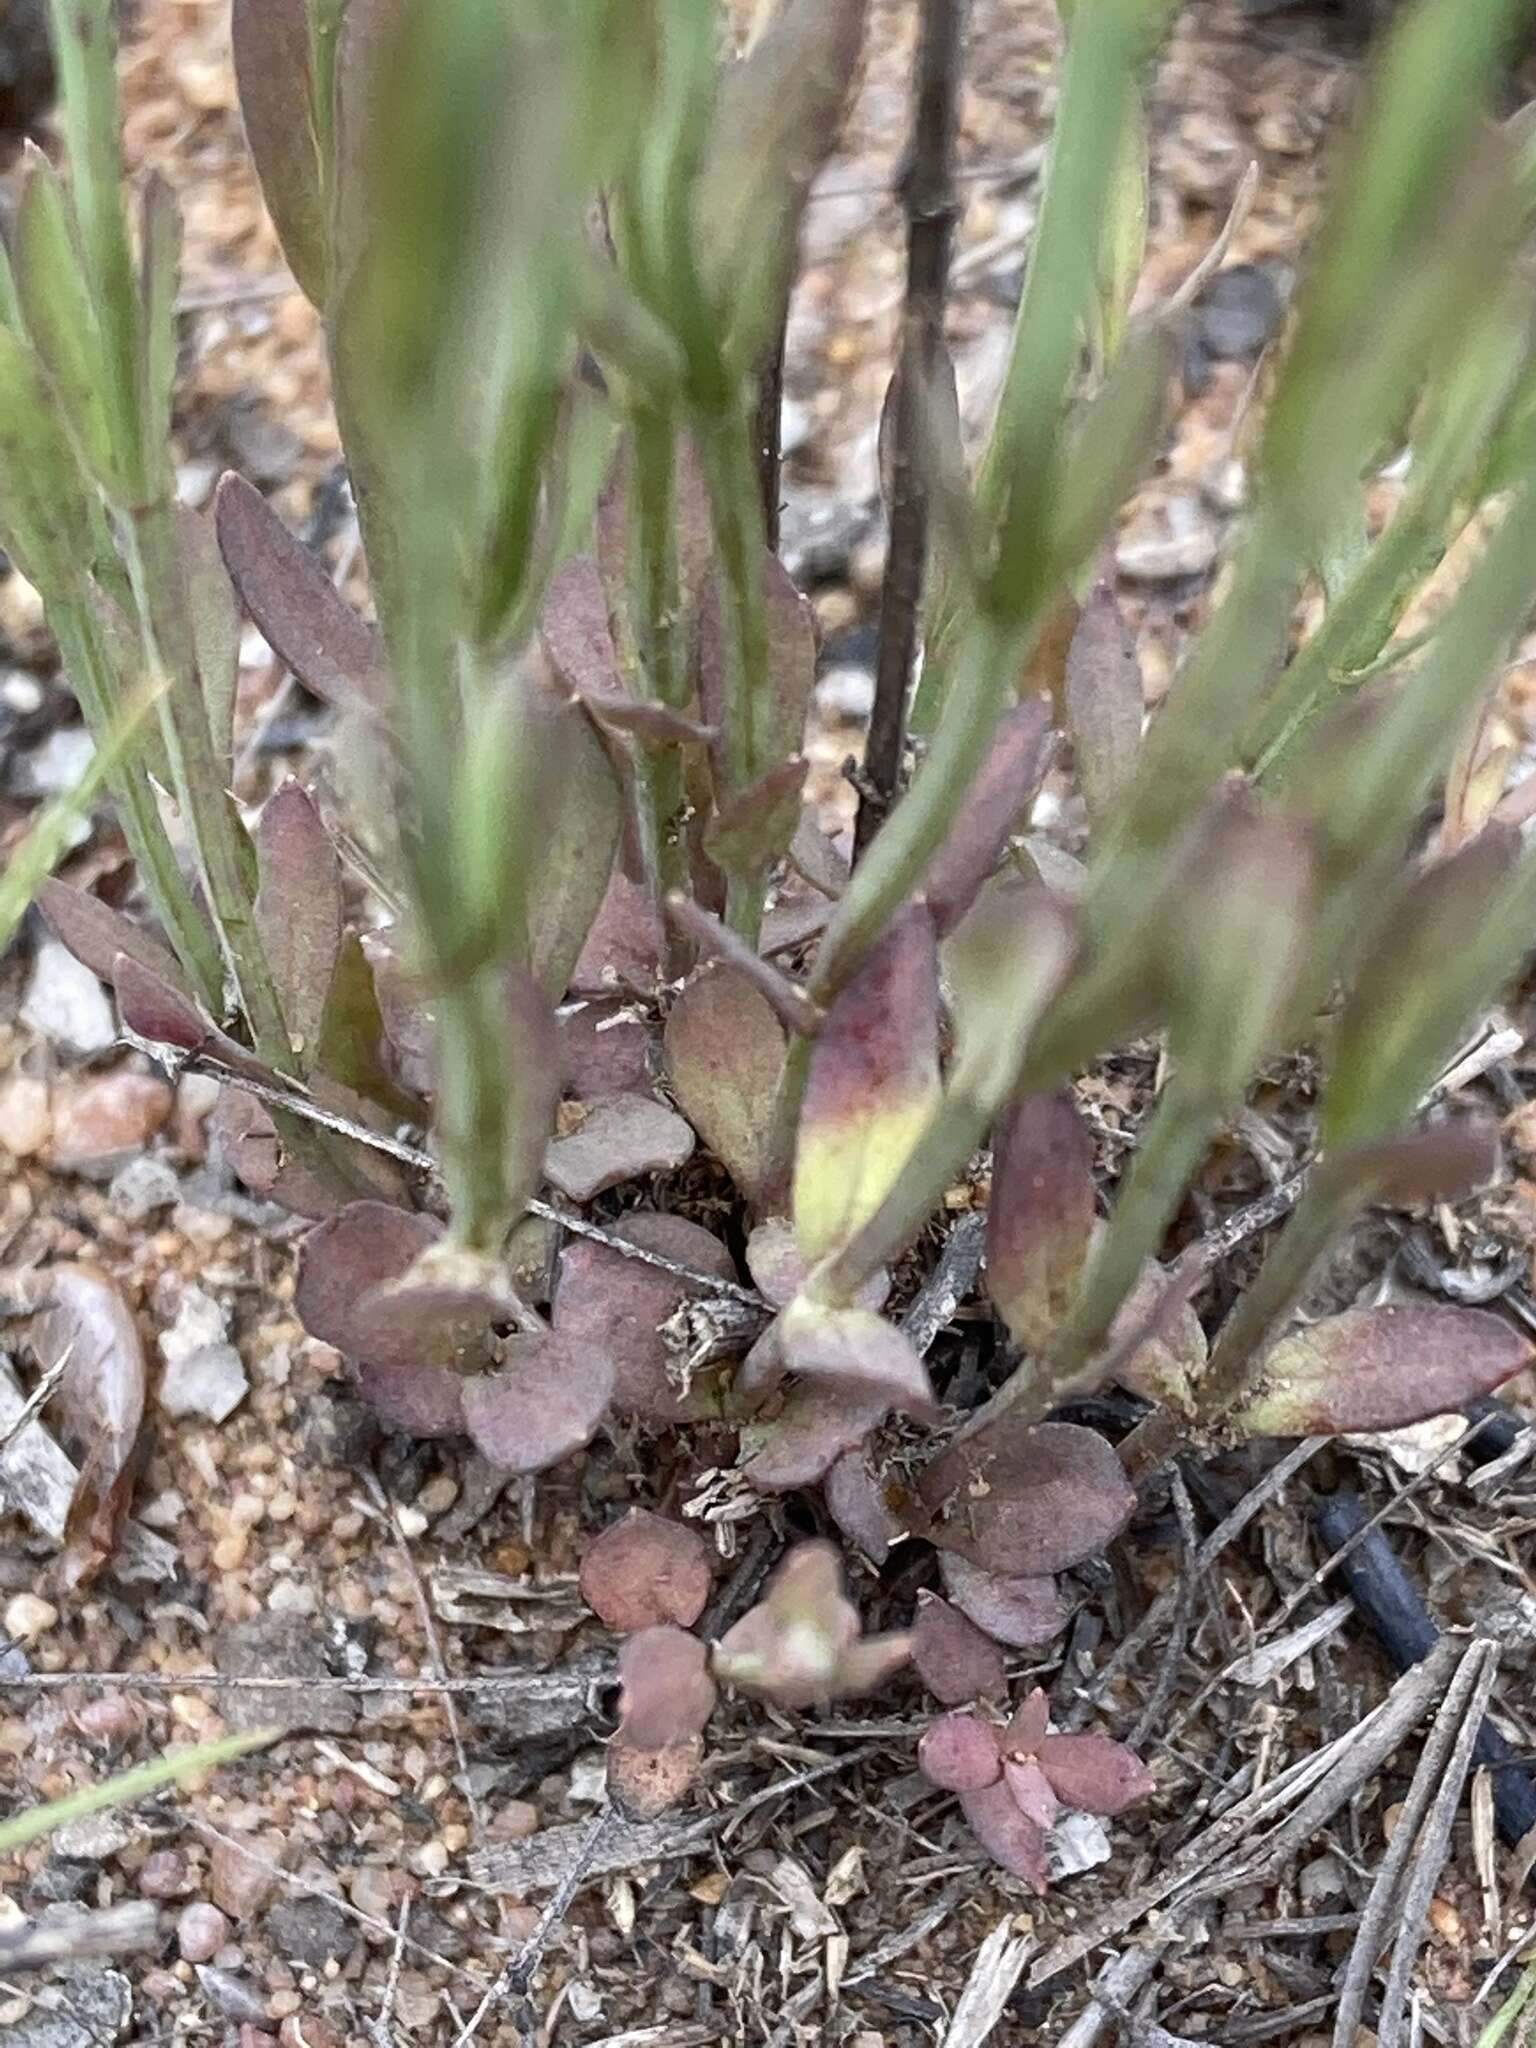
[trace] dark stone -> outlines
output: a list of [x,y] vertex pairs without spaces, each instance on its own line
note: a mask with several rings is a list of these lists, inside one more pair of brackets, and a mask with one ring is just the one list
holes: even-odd
[[337,1905],[325,1897],[313,1895],[282,1900],[265,1915],[265,1929],[279,1955],[288,1961],[316,1969],[347,1955],[356,1937],[353,1925]]
[[132,2002],[129,1980],[119,1972],[99,1964],[73,1963],[60,1966],[50,1975],[46,2005],[41,1999],[21,2019],[8,2023],[4,2030],[5,2048],[106,2048],[123,2034],[130,2020]]
[[1212,359],[1242,360],[1254,357],[1278,329],[1284,312],[1284,299],[1274,273],[1258,264],[1238,263],[1216,271],[1199,298],[1196,317],[1198,346]]
[[92,1895],[99,1872],[92,1863],[54,1856],[49,1858],[30,1879],[27,1890],[29,1911],[42,1904],[76,1903]]
[[[214,1663],[222,1676],[246,1680],[278,1677],[303,1681],[324,1680],[350,1673],[335,1673],[328,1658],[324,1635],[311,1618],[290,1614],[266,1613],[220,1629],[213,1643]],[[299,1685],[270,1690],[250,1686],[220,1691],[220,1711],[231,1729],[252,1730],[265,1727],[347,1734],[356,1722],[356,1704],[348,1694],[329,1687]]]
[[305,1463],[340,1469],[355,1469],[367,1462],[379,1438],[379,1425],[373,1413],[351,1391],[331,1391],[328,1387],[307,1396],[303,1404],[302,1438]]

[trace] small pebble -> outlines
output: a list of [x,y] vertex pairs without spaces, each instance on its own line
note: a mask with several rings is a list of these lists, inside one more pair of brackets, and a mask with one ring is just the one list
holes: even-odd
[[244,2026],[261,2027],[267,2018],[266,1999],[258,1986],[249,1978],[220,1969],[210,1964],[200,1964],[195,1967],[199,1983],[208,1999],[227,2017],[242,2024],[242,2043]]
[[18,1593],[6,1605],[2,1619],[6,1633],[13,1641],[24,1643],[34,1641],[56,1627],[59,1617],[58,1609],[39,1596],[29,1593]]
[[426,1518],[434,1519],[448,1510],[458,1498],[459,1488],[457,1481],[448,1473],[440,1473],[433,1476],[421,1489],[414,1504]]
[[[185,1858],[173,1849],[154,1850],[147,1856],[139,1874],[138,1888],[142,1897],[165,1900],[174,1898],[188,1890],[189,1874]],[[187,1960],[210,1960],[213,1950],[208,1955]]]
[[75,1716],[77,1727],[90,1739],[108,1742],[121,1742],[131,1739],[141,1726],[141,1717],[131,1702],[122,1696],[108,1693],[85,1704]]
[[178,1358],[174,1364],[168,1364],[160,1382],[159,1405],[171,1416],[196,1416],[219,1424],[239,1406],[249,1391],[249,1383],[239,1352],[229,1343],[217,1343]]
[[279,2029],[278,2038],[281,2048],[340,2048],[341,2037],[332,2025],[309,2014],[297,2014],[284,2019]]
[[54,1831],[51,1844],[55,1856],[70,1861],[102,1863],[117,1855],[132,1840],[132,1831],[127,1821],[114,1812],[107,1811],[83,1816]]
[[65,1079],[55,1086],[52,1105],[52,1135],[46,1151],[48,1163],[61,1172],[106,1179],[141,1150],[166,1123],[174,1100],[167,1084],[153,1076],[126,1069],[82,1079]]
[[258,1862],[244,1852],[235,1841],[215,1843],[212,1848],[210,1888],[214,1902],[227,1915],[237,1921],[247,1919],[265,1905],[279,1879],[277,1871],[264,1866],[277,1862],[283,1848],[279,1837],[265,1837],[252,1840],[251,1849],[265,1861]]
[[32,1156],[43,1149],[51,1135],[52,1127],[48,1088],[44,1082],[16,1072],[0,1084],[0,1145],[18,1159]]
[[490,1824],[489,1833],[492,1839],[503,1841],[524,1839],[537,1831],[540,1824],[539,1809],[529,1802],[512,1798],[502,1806]]
[[56,940],[46,939],[38,946],[27,994],[20,1013],[22,1021],[45,1038],[77,1055],[87,1056],[104,1051],[116,1041],[116,1026],[109,1000],[97,977]]
[[161,1209],[172,1206],[179,1200],[180,1189],[176,1174],[164,1161],[142,1155],[131,1160],[116,1173],[108,1190],[108,1199],[115,1212],[131,1223],[143,1223]]
[[224,1914],[213,1905],[203,1902],[193,1902],[182,1911],[177,1924],[177,1937],[179,1953],[184,1960],[195,1964],[212,1960],[224,1946],[229,1932],[229,1923]]

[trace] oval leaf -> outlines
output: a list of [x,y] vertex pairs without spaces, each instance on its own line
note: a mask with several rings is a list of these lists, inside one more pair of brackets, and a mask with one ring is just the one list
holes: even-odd
[[984,1633],[1009,1647],[1036,1648],[1052,1641],[1065,1629],[1069,1615],[1052,1577],[1002,1576],[989,1572],[955,1551],[940,1551],[940,1570],[949,1599]]
[[1396,1429],[1460,1407],[1492,1391],[1530,1362],[1533,1347],[1513,1325],[1490,1311],[1430,1304],[1354,1309],[1326,1319],[1281,1341],[1264,1360],[1261,1389],[1234,1414],[1231,1425],[1244,1436],[1297,1436]]
[[1051,1735],[1040,1744],[1039,1767],[1065,1807],[1110,1818],[1149,1797],[1156,1788],[1151,1771],[1127,1746],[1100,1735]]
[[888,1411],[884,1398],[850,1393],[845,1389],[805,1382],[793,1388],[775,1420],[743,1432],[743,1445],[751,1451],[742,1468],[745,1479],[761,1493],[782,1493],[817,1484],[842,1454],[853,1449],[883,1421]]
[[960,1802],[965,1818],[982,1847],[1004,1869],[1025,1882],[1042,1897],[1047,1889],[1046,1837],[1040,1826],[1021,1811],[1008,1784],[1001,1780],[995,1784],[961,1794]]
[[957,1609],[944,1600],[927,1592],[920,1594],[913,1632],[913,1661],[920,1677],[933,1695],[945,1705],[955,1705],[973,1698],[1004,1696],[1007,1686],[1004,1662],[996,1644]]
[[839,1456],[826,1475],[823,1489],[826,1508],[842,1535],[876,1566],[883,1564],[893,1546],[905,1532],[888,1506],[881,1485],[869,1468],[863,1446]]
[[[615,1372],[612,1402],[615,1412],[665,1424],[685,1419],[698,1408],[670,1375],[679,1354],[668,1344],[663,1328],[685,1302],[706,1296],[705,1287],[630,1258],[595,1241],[576,1239],[562,1250],[552,1315],[555,1330],[572,1348],[603,1348]],[[725,1246],[700,1226],[679,1216],[646,1212],[627,1215],[614,1226],[616,1233],[635,1245],[724,1280],[734,1279],[734,1265]]]
[[693,1131],[675,1112],[648,1096],[617,1094],[583,1105],[584,1116],[578,1127],[549,1144],[544,1170],[551,1185],[574,1202],[585,1203],[600,1193],[646,1174],[674,1171],[691,1157],[695,1144]]
[[[365,1201],[350,1204],[312,1229],[300,1242],[293,1309],[310,1335],[344,1353],[360,1355],[358,1304],[367,1293],[387,1281],[403,1276],[422,1252],[440,1239],[443,1227],[433,1219],[380,1202]],[[408,1358],[373,1362],[411,1365],[416,1361]]]
[[230,31],[241,109],[248,144],[267,205],[295,278],[313,304],[323,309],[327,298],[327,231],[319,147],[310,116],[313,92],[309,10],[306,0],[233,0]]
[[849,1241],[880,1207],[938,1106],[940,1091],[938,1056],[939,992],[937,949],[932,919],[919,903],[900,913],[830,1010],[812,1050],[799,1125],[793,1179],[793,1216],[803,1256],[813,1265]]
[[464,1379],[450,1369],[428,1365],[402,1364],[381,1365],[363,1360],[357,1367],[357,1382],[360,1395],[388,1429],[413,1437],[438,1438],[462,1435],[466,1430],[463,1403]]
[[926,872],[921,887],[941,938],[957,927],[982,887],[1003,859],[1011,834],[1020,827],[1049,764],[1053,743],[1046,700],[1032,696],[1006,713],[957,819]]
[[664,1052],[668,1076],[677,1104],[750,1201],[761,1199],[777,1094],[785,1056],[785,1033],[766,998],[738,971],[716,965],[685,986],[671,1009],[664,1032]]
[[801,1296],[781,1314],[779,1338],[784,1365],[803,1378],[858,1397],[866,1395],[883,1400],[887,1408],[917,1415],[933,1415],[936,1406],[926,1367],[910,1341],[896,1327],[868,1309],[830,1309]]
[[1008,1109],[996,1128],[986,1243],[986,1285],[1016,1342],[1031,1355],[1042,1355],[1072,1305],[1089,1249],[1095,1215],[1092,1144],[1069,1090],[1029,1097]]
[[1025,1424],[1005,1414],[989,1427],[946,1448],[923,1473],[918,1490],[936,1521],[933,1540],[1004,1576],[1043,1576],[1065,1569],[1101,1551],[1125,1525],[1135,1505],[1135,1494],[1115,1453],[1106,1440],[1090,1429],[1067,1423]]
[[1143,679],[1133,637],[1128,630],[1109,579],[1096,581],[1083,607],[1067,654],[1063,691],[1065,710],[1075,750],[1078,782],[1091,821],[1097,826],[1111,820],[1121,795],[1133,775],[1140,749],[1145,711]]
[[314,801],[296,780],[289,779],[269,797],[261,812],[256,835],[259,886],[254,913],[287,1028],[307,1071],[317,1052],[324,1013],[341,948],[343,929],[342,879],[339,859]]
[[582,1596],[605,1625],[625,1635],[667,1623],[688,1629],[697,1621],[708,1599],[711,1581],[709,1551],[697,1530],[637,1507],[600,1534],[586,1550],[579,1573]]
[[928,1782],[943,1790],[959,1792],[976,1791],[999,1782],[1003,1767],[997,1726],[972,1714],[950,1713],[929,1726],[918,1742],[918,1766]]
[[659,1624],[630,1637],[619,1652],[620,1697],[619,1726],[622,1737],[639,1749],[658,1750],[702,1734],[718,1699],[704,1644],[680,1627]]
[[498,1469],[520,1475],[541,1471],[592,1441],[608,1409],[615,1381],[612,1363],[602,1351],[589,1346],[573,1347],[555,1335],[515,1336],[502,1342],[503,1364],[497,1372],[466,1379],[463,1393],[465,1421],[478,1450]]

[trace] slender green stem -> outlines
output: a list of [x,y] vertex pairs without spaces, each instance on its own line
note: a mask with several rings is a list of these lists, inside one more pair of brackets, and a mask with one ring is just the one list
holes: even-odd
[[[198,909],[165,830],[151,782],[138,761],[130,758],[115,764],[107,780],[136,869],[171,946],[214,1016],[222,1012],[224,972],[216,940]],[[54,599],[49,616],[65,668],[92,731],[102,743],[118,715],[121,695],[87,597],[81,593]]]
[[[667,416],[649,407],[637,409],[632,420],[636,517],[631,526],[635,553],[632,584],[637,596],[638,680],[659,702],[678,709],[687,704],[688,682],[678,649],[679,592],[676,541],[675,426]],[[685,798],[682,755],[677,746],[637,749],[637,776],[647,859],[659,906],[673,891],[688,891],[689,875],[683,833]]]
[[124,525],[125,546],[140,612],[149,670],[165,675],[168,685],[162,702],[163,724],[180,797],[241,1007],[258,1053],[281,1073],[297,1074],[298,1062],[255,920],[238,834],[239,826],[212,740],[201,692],[188,609],[184,601],[170,504],[161,498],[139,508]]
[[485,968],[436,996],[438,1082],[435,1100],[436,1128],[444,1181],[449,1194],[454,1239],[470,1250],[495,1251],[508,1225],[504,1140],[507,1111],[507,1081],[504,1055],[506,1020],[501,975],[493,968]]
[[1361,1199],[1358,1192],[1329,1185],[1325,1168],[1319,1168],[1254,1280],[1227,1319],[1196,1390],[1198,1412],[1203,1425],[1218,1425],[1252,1387],[1266,1350],[1304,1292],[1319,1261],[1346,1228]]
[[851,879],[821,945],[808,990],[813,1000],[824,1003],[847,983],[895,911],[916,886],[960,810],[990,746],[1003,709],[1036,625],[1033,619],[1015,625],[979,614],[957,658],[948,698],[928,754],[903,801],[892,814]]

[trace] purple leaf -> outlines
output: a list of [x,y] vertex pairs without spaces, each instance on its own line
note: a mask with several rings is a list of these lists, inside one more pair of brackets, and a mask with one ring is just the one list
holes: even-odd
[[[686,1300],[701,1298],[706,1290],[694,1283],[629,1258],[596,1242],[576,1239],[562,1250],[553,1310],[555,1330],[572,1348],[602,1347],[613,1363],[615,1379],[612,1403],[615,1412],[661,1423],[676,1422],[700,1411],[700,1397],[684,1395],[668,1371],[677,1359],[662,1330]],[[640,1212],[623,1217],[614,1227],[617,1234],[641,1247],[725,1280],[735,1279],[733,1263],[724,1245],[699,1225],[676,1215]]]
[[584,1599],[603,1622],[618,1633],[629,1634],[666,1623],[688,1629],[702,1614],[711,1589],[709,1549],[695,1529],[639,1508],[634,1508],[602,1532],[586,1549],[580,1568],[580,1588]]
[[608,1409],[614,1382],[613,1364],[601,1351],[588,1346],[574,1347],[554,1335],[519,1336],[502,1341],[503,1364],[497,1372],[467,1379],[463,1384],[464,1418],[473,1441],[491,1465],[521,1476],[543,1470],[592,1441]]
[[648,1096],[618,1094],[583,1104],[584,1118],[577,1128],[549,1144],[545,1164],[546,1175],[557,1191],[576,1203],[585,1203],[600,1193],[646,1174],[671,1172],[689,1160],[694,1149],[694,1133],[676,1113]]
[[1459,1118],[1376,1143],[1331,1151],[1322,1170],[1330,1186],[1369,1189],[1371,1199],[1404,1206],[1455,1199],[1497,1176],[1500,1162],[1499,1132],[1494,1123]]
[[1150,1771],[1125,1745],[1099,1735],[1050,1734],[1039,1746],[1039,1767],[1064,1805],[1072,1809],[1111,1818],[1152,1795],[1156,1784]]
[[752,1453],[743,1466],[744,1478],[761,1493],[784,1493],[817,1484],[844,1452],[852,1450],[883,1421],[888,1411],[883,1399],[852,1395],[842,1389],[803,1383],[790,1390],[780,1414],[767,1424],[754,1425],[750,1433]]
[[930,1464],[919,1481],[919,1493],[935,1519],[933,1540],[1004,1576],[1042,1576],[1062,1570],[1102,1551],[1126,1523],[1135,1505],[1135,1494],[1112,1447],[1093,1430],[1067,1423],[1027,1424],[1006,1413],[981,1431],[955,1441]]
[[1047,1887],[1046,1838],[1040,1826],[1019,1809],[1010,1787],[1002,1781],[960,1795],[961,1810],[981,1846],[1001,1867],[1023,1881],[1042,1897]]
[[789,862],[802,878],[824,897],[835,900],[840,898],[850,879],[850,863],[844,854],[822,830],[809,810],[803,810],[788,851]]
[[694,741],[710,738],[709,729],[665,706],[637,698],[625,684],[611,630],[607,600],[598,566],[588,557],[576,557],[564,565],[551,581],[539,623],[543,647],[557,677],[601,723],[654,743]]
[[397,1119],[403,1116],[418,1120],[420,1095],[405,1086],[384,1027],[373,969],[357,932],[345,933],[322,1017],[316,1067],[365,1098],[388,1108]]
[[1003,1734],[1002,1745],[1003,1751],[1017,1760],[1037,1757],[1049,1731],[1049,1704],[1043,1689],[1037,1686],[1030,1691],[1012,1716]]
[[[536,748],[549,807],[532,842],[527,893],[530,959],[536,978],[552,1002],[560,1003],[578,975],[578,965],[600,919],[611,884],[624,814],[624,801],[613,762],[584,710],[528,679],[526,691],[527,743]],[[578,993],[611,995],[616,990],[600,983],[608,959],[625,960],[614,943],[636,927],[637,910],[626,904],[609,928],[596,939],[588,980],[599,984],[579,989]],[[659,926],[647,902],[644,913],[659,934]],[[658,953],[651,953],[652,982]]]
[[1003,1769],[1005,1782],[1019,1810],[1039,1827],[1048,1831],[1056,1824],[1061,1804],[1040,1764],[1033,1760],[1019,1761],[1005,1759]]
[[503,969],[502,988],[508,1026],[505,1049],[507,1068],[502,1094],[504,1178],[508,1205],[519,1210],[532,1197],[542,1178],[559,1107],[563,1080],[562,1046],[554,1009],[530,971],[514,962]]
[[276,987],[285,1023],[307,1072],[318,1052],[322,1020],[341,949],[343,921],[342,880],[339,859],[313,800],[296,780],[289,779],[264,804],[256,834],[260,885],[253,912]]
[[673,1005],[665,1026],[664,1049],[668,1076],[677,1104],[750,1202],[762,1199],[775,1106],[785,1053],[785,1033],[766,998],[738,972],[718,965],[702,973],[685,987]]
[[[768,639],[769,696],[757,712],[757,759],[771,766],[801,752],[816,662],[816,633],[814,613],[777,556],[765,551],[761,570]],[[720,734],[711,750],[717,790],[723,792],[731,786],[726,738],[725,664],[717,592],[710,585],[701,606],[696,645],[697,681],[701,717]]]
[[794,1220],[803,1256],[813,1265],[848,1242],[879,1208],[937,1108],[941,1092],[938,1063],[939,986],[937,949],[931,917],[920,903],[899,913],[846,989],[837,997],[813,1046],[799,1124],[793,1183]]
[[1002,1576],[989,1572],[958,1553],[946,1550],[939,1553],[940,1570],[948,1595],[966,1616],[995,1641],[1012,1647],[1037,1648],[1055,1639],[1066,1627],[1068,1616],[1052,1577]]
[[[745,1249],[746,1265],[755,1285],[774,1308],[783,1309],[803,1290],[811,1269],[802,1256],[793,1226],[786,1219],[774,1217],[759,1223],[750,1234]],[[854,1306],[879,1311],[890,1293],[890,1276],[882,1270],[865,1282],[855,1296]]]
[[717,1689],[710,1675],[708,1652],[700,1641],[680,1627],[657,1624],[630,1637],[619,1650],[620,1697],[619,1726],[623,1739],[640,1749],[661,1750],[678,1741],[701,1735],[716,1705]]
[[1533,1347],[1513,1325],[1493,1312],[1437,1304],[1352,1309],[1294,1333],[1276,1346],[1264,1360],[1261,1386],[1232,1416],[1232,1427],[1244,1436],[1297,1436],[1396,1429],[1456,1409],[1496,1388],[1530,1362]]
[[659,1064],[657,1036],[645,1018],[620,1000],[584,1000],[559,1014],[563,1064],[570,1090],[578,1100],[614,1093],[651,1093]]
[[1135,771],[1141,744],[1144,715],[1144,686],[1134,641],[1126,626],[1109,580],[1096,581],[1085,603],[1067,654],[1063,691],[1065,711],[1074,746],[1079,785],[1091,820],[1097,825],[1112,818],[1120,798]]
[[832,1309],[801,1296],[780,1315],[780,1343],[785,1366],[802,1378],[858,1398],[880,1398],[887,1408],[931,1418],[937,1410],[926,1367],[909,1340],[893,1325],[871,1311],[857,1308]]
[[435,1023],[424,992],[416,986],[406,965],[395,950],[391,930],[366,933],[362,944],[372,971],[374,990],[394,1072],[401,1086],[418,1098],[429,1099],[435,1090]]
[[1070,1091],[1028,1097],[1010,1108],[996,1126],[986,1245],[986,1287],[1016,1342],[1033,1356],[1042,1354],[1071,1307],[1088,1253],[1095,1217],[1092,1146]]
[[570,977],[571,993],[582,996],[610,996],[625,988],[647,998],[654,995],[661,979],[666,949],[665,933],[649,890],[617,871],[612,876]]
[[1003,1771],[998,1728],[993,1723],[970,1713],[949,1713],[932,1723],[918,1741],[918,1765],[923,1776],[937,1788],[955,1792],[975,1791],[997,1783]]
[[172,953],[153,935],[91,894],[49,877],[40,886],[36,898],[51,929],[63,945],[103,982],[112,985],[117,956],[126,956],[191,1002],[191,992]]
[[378,637],[340,596],[321,562],[288,529],[260,494],[241,477],[229,473],[221,480],[216,501],[217,533],[226,566],[248,614],[276,654],[312,693],[339,710],[387,718],[390,688],[384,653]]
[[1004,856],[1011,833],[1020,826],[1026,808],[1035,796],[1049,764],[1054,741],[1049,724],[1049,708],[1042,698],[1032,696],[1006,713],[958,818],[928,867],[921,888],[941,939],[956,927]]
[[[310,1335],[344,1353],[359,1356],[357,1304],[374,1288],[407,1272],[421,1252],[441,1239],[442,1227],[434,1219],[380,1202],[367,1201],[350,1204],[306,1234],[300,1242],[293,1310]],[[415,1363],[408,1357],[398,1363]]]
[[[222,1089],[210,1120],[210,1137],[220,1148],[225,1161],[249,1189],[304,1217],[326,1219],[362,1195],[374,1196],[388,1206],[399,1207],[406,1201],[407,1185],[401,1168],[385,1155],[352,1140],[333,1135],[329,1140],[336,1162],[336,1174],[323,1178],[288,1151],[266,1106],[244,1090],[234,1085]],[[320,1075],[310,1090],[318,1105],[365,1127],[376,1112],[361,1099]]]
[[267,1062],[256,1057],[216,1027],[178,981],[167,980],[126,953],[114,959],[112,975],[122,1022],[126,1029],[150,1044],[167,1045],[187,1055],[202,1055],[216,1060],[230,1072],[274,1086],[282,1079]]
[[905,1531],[887,1504],[882,1486],[869,1468],[865,1449],[862,1445],[841,1455],[826,1474],[823,1491],[826,1508],[842,1535],[878,1567]]
[[913,1632],[913,1662],[923,1682],[942,1704],[953,1705],[976,1698],[1004,1696],[1007,1688],[1005,1665],[996,1645],[963,1614],[940,1597],[920,1592]]
[[230,29],[242,116],[248,144],[267,205],[295,278],[313,304],[323,309],[327,298],[327,224],[317,140],[309,114],[312,91],[309,11],[305,0],[233,0]]
[[359,1393],[387,1429],[412,1437],[441,1438],[466,1434],[463,1400],[464,1379],[448,1368],[420,1364],[384,1365],[363,1361],[356,1366]]
[[430,1365],[465,1373],[486,1369],[491,1326],[513,1312],[496,1262],[441,1240],[422,1249],[404,1273],[369,1288],[352,1306],[353,1349],[376,1363]]

